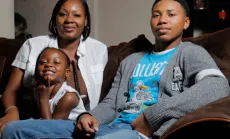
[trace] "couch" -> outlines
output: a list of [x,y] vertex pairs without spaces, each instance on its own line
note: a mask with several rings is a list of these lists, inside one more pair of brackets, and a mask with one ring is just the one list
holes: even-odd
[[[218,138],[222,135],[230,136],[230,134],[227,134],[227,130],[230,129],[230,97],[225,97],[200,108],[182,117],[167,130],[162,137],[162,139],[195,138],[211,138],[216,136]],[[105,68],[104,77],[101,94],[100,101],[105,97],[111,87],[112,82],[117,70],[120,63],[123,59],[132,53],[147,50],[153,46],[149,40],[143,35],[140,35],[128,42],[123,42],[117,45],[111,46],[108,49],[108,62]],[[228,80],[230,82],[230,28],[196,37],[184,38],[183,41],[190,41],[203,47],[208,51]],[[0,38],[0,46],[2,47],[0,53],[0,94],[3,93],[9,77],[11,68],[10,64],[11,64],[17,52],[25,40],[9,39],[4,38]]]

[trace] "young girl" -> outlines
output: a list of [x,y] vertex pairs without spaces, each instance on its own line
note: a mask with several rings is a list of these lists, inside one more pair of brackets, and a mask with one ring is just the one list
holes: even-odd
[[40,117],[43,119],[64,119],[75,120],[78,115],[85,110],[82,99],[81,100],[80,96],[77,91],[70,86],[68,86],[66,82],[70,75],[70,60],[68,56],[60,49],[47,47],[42,51],[38,57],[36,65],[35,74],[35,79],[36,83],[34,91],[35,100],[38,106],[40,113]]

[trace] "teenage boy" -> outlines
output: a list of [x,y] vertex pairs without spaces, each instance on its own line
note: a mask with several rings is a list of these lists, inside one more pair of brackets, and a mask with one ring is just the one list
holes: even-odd
[[95,138],[122,139],[133,139],[141,137],[144,138],[153,136],[161,136],[166,130],[170,126],[181,117],[192,111],[213,101],[229,95],[228,90],[228,82],[211,57],[203,48],[189,42],[181,42],[184,29],[188,29],[190,22],[189,17],[189,8],[185,0],[156,0],[152,7],[151,27],[152,31],[155,36],[155,44],[152,50],[145,52],[136,53],[129,56],[122,62],[118,70],[111,89],[109,93],[103,101],[94,109],[88,113],[83,114],[79,117],[75,132],[76,137],[95,136]]

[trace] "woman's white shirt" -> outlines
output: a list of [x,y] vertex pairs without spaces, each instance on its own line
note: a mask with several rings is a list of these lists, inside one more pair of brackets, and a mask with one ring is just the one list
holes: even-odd
[[[104,44],[92,38],[88,37],[85,41],[82,41],[82,37],[77,52],[78,57],[79,55],[78,65],[85,83],[90,101],[90,108],[86,110],[90,110],[97,106],[97,105],[99,101],[101,89],[103,78],[103,72],[108,59],[107,46]],[[58,43],[57,38],[50,35],[46,35],[48,36],[39,36],[26,40],[17,54],[15,59],[12,64],[12,66],[14,66],[24,70],[25,71],[23,81],[23,85],[26,87],[30,88],[32,85],[33,78],[35,70],[36,62],[38,56],[43,49],[47,47],[51,47],[58,48]]]

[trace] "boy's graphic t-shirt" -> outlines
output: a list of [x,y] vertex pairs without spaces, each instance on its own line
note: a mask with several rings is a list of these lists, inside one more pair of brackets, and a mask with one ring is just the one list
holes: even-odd
[[122,122],[123,123],[130,123],[142,113],[143,113],[144,109],[158,102],[158,93],[160,78],[162,74],[164,69],[174,53],[176,51],[177,47],[172,49],[161,52],[146,53],[136,66],[133,73],[132,77],[130,79],[129,97],[124,110],[119,117],[114,120],[114,122],[118,123]]

